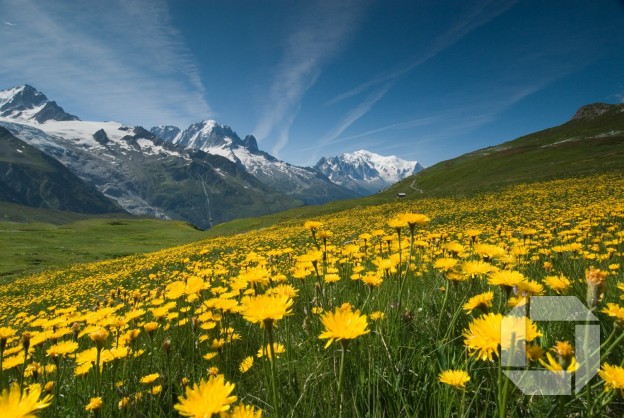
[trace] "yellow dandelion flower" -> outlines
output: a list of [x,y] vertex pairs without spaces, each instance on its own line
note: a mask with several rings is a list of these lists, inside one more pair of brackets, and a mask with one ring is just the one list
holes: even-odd
[[109,335],[108,331],[104,328],[99,328],[89,334],[90,339],[95,343],[96,347],[101,348],[104,346]]
[[44,389],[44,391],[48,394],[49,394],[53,391],[54,387],[54,382],[50,381],[49,381],[45,384]]
[[496,259],[500,259],[506,255],[505,249],[500,247],[496,245],[481,243],[475,243],[473,247],[473,251],[477,254],[481,256],[485,261]]
[[235,406],[228,418],[262,418],[262,409],[257,409],[252,405],[248,405],[240,404]]
[[124,409],[128,406],[130,402],[130,398],[126,396],[124,396],[118,403],[118,409]]
[[397,215],[397,218],[401,221],[405,222],[410,229],[410,232],[413,233],[416,225],[421,226],[425,225],[430,222],[430,218],[424,214],[414,213],[405,213]]
[[4,349],[8,339],[13,337],[14,336],[16,332],[13,328],[9,327],[0,327],[0,350]]
[[253,356],[248,356],[241,362],[239,366],[239,370],[241,373],[245,373],[253,366],[253,362],[254,360]]
[[340,275],[338,274],[333,273],[329,273],[325,275],[324,280],[327,283],[334,283],[340,281]]
[[82,376],[86,374],[90,371],[92,367],[92,363],[80,363],[82,364],[78,364],[74,370],[75,377],[76,376]]
[[156,381],[160,376],[159,373],[155,373],[144,376],[140,380],[140,382],[141,384],[150,385]]
[[508,306],[512,308],[522,306],[527,304],[528,298],[524,296],[520,296],[522,297],[510,297],[507,302]]
[[465,385],[470,379],[470,378],[467,372],[463,370],[445,370],[439,374],[438,378],[439,382],[444,383],[458,389],[465,389]]
[[523,296],[542,295],[544,292],[543,286],[535,281],[530,280],[526,280],[521,282],[517,284],[518,293]]
[[454,258],[444,257],[445,258],[440,258],[435,261],[433,266],[434,268],[443,272],[448,272],[454,268],[458,263],[458,260]]
[[579,365],[576,361],[574,356],[570,359],[568,364],[562,362],[554,359],[554,358],[550,353],[546,353],[547,358],[548,362],[544,361],[543,359],[539,359],[539,362],[548,370],[552,372],[561,372],[565,371],[568,372],[572,372],[576,371],[579,367]]
[[[501,322],[501,350],[520,349],[519,345],[525,342],[532,342],[538,337],[542,336],[542,333],[538,330],[535,322],[524,316],[519,317],[515,316],[504,316]],[[513,342],[516,345],[512,348]]]
[[31,385],[22,392],[18,384],[14,383],[9,390],[4,389],[0,396],[0,411],[2,411],[2,416],[20,418],[30,418],[35,417],[34,413],[47,407],[51,404],[52,395],[46,395],[39,400],[42,390],[41,385],[37,384]]
[[482,231],[478,229],[472,228],[470,228],[465,231],[465,234],[470,237],[473,242],[482,234]]
[[89,403],[86,405],[85,410],[88,411],[96,411],[100,409],[103,405],[103,401],[101,397],[95,397],[90,399]]
[[489,263],[482,261],[466,261],[461,264],[460,268],[462,273],[470,278],[473,278],[487,275],[495,269],[493,265]]
[[489,313],[473,320],[463,332],[465,346],[470,350],[472,355],[476,355],[481,360],[493,360],[492,355],[498,355],[498,349],[501,339],[501,324],[503,316],[500,314]]
[[2,369],[5,370],[9,370],[23,364],[24,362],[24,355],[22,354],[18,354],[5,358],[2,363]]
[[607,303],[607,307],[603,308],[601,312],[605,313],[611,317],[615,318],[615,320],[617,324],[624,324],[624,308],[617,304],[613,303]]
[[587,293],[587,304],[590,309],[595,308],[599,302],[601,302],[604,296],[604,291],[607,274],[606,272],[591,267],[586,271]]
[[235,384],[227,382],[221,374],[216,376],[210,376],[207,381],[202,379],[199,384],[195,384],[191,387],[186,387],[184,395],[178,397],[179,402],[173,406],[182,416],[199,418],[210,417],[215,414],[229,410],[231,404],[237,400],[236,396],[230,395],[235,388]]
[[359,310],[354,311],[337,308],[334,312],[328,312],[321,315],[321,321],[325,328],[324,332],[318,337],[321,339],[328,339],[325,349],[334,341],[341,341],[354,339],[362,335],[369,333],[368,324],[366,315],[362,315]]
[[586,272],[586,280],[588,284],[596,286],[603,286],[607,277],[607,273],[599,269],[595,269],[594,267],[590,267]]
[[511,270],[500,270],[490,274],[488,279],[488,283],[492,285],[497,285],[505,289],[510,289],[518,285],[526,280],[523,274],[517,271]]
[[372,321],[377,321],[385,319],[385,313],[380,311],[374,311],[369,316]]
[[313,233],[315,233],[321,228],[323,224],[321,222],[317,221],[306,221],[304,224],[304,228],[309,231]]
[[154,321],[146,323],[143,325],[143,329],[149,334],[147,335],[151,335],[158,329],[160,325],[156,322],[152,322]]
[[373,288],[376,288],[381,286],[383,282],[383,275],[378,272],[367,272],[361,279],[363,283]]
[[397,216],[397,217],[391,219],[387,222],[388,226],[394,229],[399,233],[400,233],[401,228],[409,226],[408,225],[408,223],[403,219]]
[[78,343],[74,341],[64,341],[56,344],[52,346],[46,351],[47,355],[53,358],[57,357],[61,357],[65,358],[69,354],[75,352],[78,348]]
[[463,256],[465,251],[465,250],[464,246],[460,243],[456,241],[452,241],[447,243],[443,244],[442,248],[453,255],[454,256]]
[[539,345],[535,344],[527,344],[526,347],[526,356],[528,360],[533,361],[538,361],[543,355],[543,351],[541,347]]
[[571,359],[574,354],[574,348],[569,342],[565,341],[557,341],[555,345],[552,349],[552,351],[556,353],[559,357],[561,357],[565,359]]
[[469,315],[473,310],[478,309],[486,313],[493,303],[494,293],[490,291],[476,295],[472,297],[463,305],[463,308]]
[[211,347],[211,348],[216,350],[222,348],[225,343],[225,339],[223,338],[216,339],[216,338],[212,340]]
[[285,296],[291,298],[292,298],[296,297],[298,293],[298,289],[297,289],[293,286],[289,284],[280,284],[271,289],[270,289],[266,292],[269,294],[273,294]]
[[[258,359],[266,355],[269,360],[271,360],[271,355],[270,346],[268,343],[264,348],[262,347],[258,350],[257,355]],[[278,355],[283,353],[286,351],[284,345],[283,345],[279,343],[273,343],[273,350],[276,356],[276,357],[280,357]]]
[[544,283],[554,291],[559,294],[564,292],[568,290],[571,285],[571,281],[566,277],[562,274],[558,276],[548,276],[543,279]]
[[605,362],[599,372],[600,377],[603,379],[605,386],[605,391],[616,390],[620,390],[622,395],[624,396],[624,368],[616,365],[611,365]]
[[264,294],[255,297],[251,297],[242,301],[241,314],[246,320],[253,323],[259,322],[263,325],[272,323],[283,318],[291,313],[293,299],[283,295],[270,295]]

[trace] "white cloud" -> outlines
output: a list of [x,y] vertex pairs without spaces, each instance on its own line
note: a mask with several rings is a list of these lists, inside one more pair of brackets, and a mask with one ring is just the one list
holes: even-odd
[[[331,105],[359,95],[372,89],[376,89],[365,98],[342,118],[334,129],[321,140],[321,145],[327,145],[337,141],[341,134],[354,123],[369,112],[373,107],[401,78],[428,61],[457,42],[469,33],[500,15],[514,5],[515,1],[509,1],[502,4],[485,0],[475,6],[465,14],[460,16],[450,28],[438,35],[433,41],[430,48],[403,64],[395,67],[387,72],[378,74],[369,80],[357,86],[334,97],[324,104]],[[341,137],[340,141],[345,140]]]
[[348,128],[355,122],[371,110],[374,105],[387,93],[392,86],[393,83],[388,83],[379,89],[378,89],[367,97],[366,99],[348,112],[339,122],[335,128],[320,140],[320,144],[323,145],[333,142]]
[[211,110],[204,97],[205,91],[201,81],[199,70],[181,36],[172,26],[166,2],[159,0],[107,1],[85,0],[78,2],[44,2],[33,0],[0,0],[0,9],[7,11],[6,19],[16,25],[0,27],[0,35],[3,41],[0,47],[3,63],[0,69],[0,77],[7,85],[0,88],[6,88],[25,83],[31,84],[62,105],[69,112],[84,118],[107,118],[130,124],[152,125],[158,123],[186,124],[210,116]]
[[379,74],[367,81],[351,89],[336,96],[328,101],[325,105],[330,105],[358,95],[375,86],[392,81],[395,81],[402,77],[447,49],[474,30],[490,21],[506,11],[514,5],[517,0],[498,3],[485,0],[481,2],[473,8],[469,10],[467,14],[459,16],[451,27],[437,36],[433,41],[430,48],[402,65],[396,67],[387,72]]
[[287,133],[306,91],[315,84],[322,71],[323,65],[342,49],[357,25],[357,18],[362,10],[362,1],[344,1],[322,0],[301,4],[307,6],[299,8],[300,15],[291,19],[292,27],[283,46],[282,56],[276,68],[271,85],[263,103],[259,122],[254,130],[254,135],[261,141],[276,131],[280,132],[280,137],[272,152],[276,153],[288,143]]

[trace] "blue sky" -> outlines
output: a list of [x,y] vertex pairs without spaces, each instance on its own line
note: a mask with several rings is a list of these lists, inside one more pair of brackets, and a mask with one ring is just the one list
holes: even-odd
[[0,90],[28,82],[82,120],[110,120],[147,127],[168,123],[182,128],[203,119],[214,119],[233,128],[241,136],[255,134],[261,148],[295,165],[313,165],[320,157],[366,149],[385,155],[395,155],[428,165],[565,122],[581,105],[593,102],[624,103],[624,2],[616,0],[522,1],[422,1],[310,0],[306,1],[198,0],[86,0],[78,1],[0,0]]

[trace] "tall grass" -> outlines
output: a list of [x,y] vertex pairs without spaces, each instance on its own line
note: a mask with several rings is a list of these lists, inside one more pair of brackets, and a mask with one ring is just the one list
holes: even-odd
[[[602,364],[622,365],[624,352],[620,342],[623,331],[605,309],[608,303],[621,304],[624,251],[624,178],[616,175],[545,183],[462,199],[431,199],[353,209],[315,219],[327,242],[309,232],[300,220],[241,235],[218,238],[144,255],[74,267],[21,279],[0,288],[0,325],[15,330],[3,349],[0,388],[5,389],[24,378],[23,388],[35,382],[48,387],[53,397],[52,404],[38,413],[42,417],[75,416],[164,417],[179,416],[174,408],[190,386],[216,374],[235,384],[236,403],[256,406],[267,416],[291,417],[548,416],[619,416],[624,410],[620,391],[605,391],[604,379],[596,376],[581,395],[564,397],[526,396],[500,373],[500,345],[492,352],[492,361],[479,359],[465,342],[470,324],[483,313],[478,308],[468,314],[463,306],[474,295],[493,290],[494,296],[489,312],[506,315],[520,296],[488,283],[490,273],[468,275],[461,267],[468,261],[484,261],[496,269],[517,271],[537,287],[528,294],[573,295],[584,301],[587,293],[586,275],[591,266],[606,273],[604,296],[593,311],[599,318],[604,346]],[[340,309],[366,314],[369,332],[328,346],[319,336],[325,331],[321,316]],[[249,297],[272,292],[292,298],[292,311],[266,328],[246,320],[242,308]],[[558,341],[574,342],[573,323],[537,323],[541,336],[534,341],[542,350],[542,361]],[[406,213],[426,214],[432,221],[416,226],[412,235],[408,226],[387,225],[389,220]],[[464,389],[439,382],[439,374],[446,370],[466,370],[470,378]],[[57,341],[76,341],[79,348],[63,357],[52,357],[47,352]],[[557,292],[544,278],[563,275],[571,281],[568,287]],[[102,328],[108,332],[100,351],[92,334]],[[95,412],[84,409],[95,397],[102,397],[102,407]],[[456,267],[445,269],[435,262],[443,258],[457,259]],[[477,244],[487,244],[500,250],[494,257],[482,252]],[[24,352],[21,335],[25,330],[32,334],[28,351]],[[248,370],[240,365],[251,355],[255,361]],[[539,361],[530,361],[529,369],[545,369]],[[366,242],[359,235],[370,232]],[[479,230],[473,239],[469,230]]]

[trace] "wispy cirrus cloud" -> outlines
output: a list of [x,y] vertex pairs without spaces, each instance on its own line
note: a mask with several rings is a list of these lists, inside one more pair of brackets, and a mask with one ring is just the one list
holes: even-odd
[[517,2],[517,0],[502,2],[497,2],[490,0],[483,0],[465,14],[458,17],[455,22],[445,31],[435,37],[429,49],[420,53],[405,63],[397,66],[384,73],[378,74],[369,80],[349,90],[339,94],[328,101],[325,105],[330,105],[358,95],[377,85],[394,81],[402,77],[439,54],[479,27],[489,22],[509,9]]
[[432,43],[430,48],[402,65],[398,65],[384,73],[378,74],[369,80],[349,90],[337,95],[324,104],[331,105],[376,89],[345,115],[331,131],[325,135],[320,144],[327,145],[333,142],[347,129],[359,119],[367,114],[380,99],[404,76],[442,52],[457,42],[472,31],[492,20],[510,8],[517,1],[510,1],[501,3],[485,0],[459,17],[448,29],[437,36]]
[[198,67],[179,33],[172,25],[167,4],[164,0],[117,0],[104,2],[93,0],[44,2],[32,0],[0,0],[3,20],[13,24],[0,26],[0,53],[3,58],[0,74],[6,88],[25,83],[32,84],[57,101],[70,112],[84,118],[102,118],[118,120],[125,123],[150,126],[157,123],[185,124],[208,117],[212,112],[205,98],[205,92]]
[[360,1],[343,1],[322,0],[302,3],[303,7],[299,8],[299,15],[291,19],[291,27],[282,46],[282,53],[273,75],[268,92],[261,106],[262,110],[259,121],[253,132],[261,141],[278,132],[279,137],[272,150],[273,155],[278,155],[280,151],[288,142],[288,131],[300,107],[301,101],[306,91],[315,84],[322,71],[324,65],[344,47],[359,24],[359,17],[367,4]]
[[368,96],[360,103],[349,111],[345,115],[334,128],[334,129],[324,136],[319,142],[320,145],[325,145],[334,141],[349,127],[356,121],[371,110],[376,103],[383,98],[385,94],[389,91],[393,84],[392,82],[388,82],[380,88],[375,91]]

